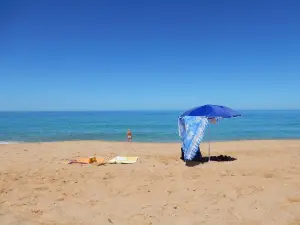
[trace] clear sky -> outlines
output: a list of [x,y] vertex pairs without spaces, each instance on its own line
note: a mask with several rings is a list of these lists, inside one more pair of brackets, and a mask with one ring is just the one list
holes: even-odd
[[229,0],[225,1],[209,0],[184,1],[144,0],[68,1],[60,0],[42,1],[44,0],[8,1],[0,0],[0,110],[102,110],[161,109],[184,109],[208,103],[225,105],[239,109],[300,109],[300,1],[281,0]]

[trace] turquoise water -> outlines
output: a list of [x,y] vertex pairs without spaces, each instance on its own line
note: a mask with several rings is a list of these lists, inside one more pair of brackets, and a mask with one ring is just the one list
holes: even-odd
[[[129,127],[132,131],[133,135],[133,141],[146,142],[179,142],[177,123],[177,118],[180,113],[179,111],[168,111],[162,112],[154,111],[140,112],[0,112],[0,143],[19,142],[63,141],[68,140],[97,140],[120,141],[126,140],[126,132]],[[211,125],[210,139],[216,141],[239,140],[268,139],[300,139],[300,111],[242,111],[242,117],[221,120],[219,124]],[[206,131],[204,141],[207,141],[208,136]]]

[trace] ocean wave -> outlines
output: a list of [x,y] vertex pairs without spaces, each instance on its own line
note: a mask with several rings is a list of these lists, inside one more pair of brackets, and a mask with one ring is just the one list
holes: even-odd
[[5,141],[0,141],[0,145],[11,144],[17,144],[22,142],[20,142],[6,141]]

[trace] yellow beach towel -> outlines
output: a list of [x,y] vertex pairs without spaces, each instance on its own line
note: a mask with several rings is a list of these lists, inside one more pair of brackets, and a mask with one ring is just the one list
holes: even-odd
[[107,162],[107,163],[114,164],[114,163],[117,164],[131,164],[136,163],[136,162],[138,158],[139,157],[131,157],[121,156],[117,156],[115,157]]

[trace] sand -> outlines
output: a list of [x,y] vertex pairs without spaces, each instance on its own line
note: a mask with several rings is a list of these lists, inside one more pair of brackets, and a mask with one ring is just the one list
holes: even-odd
[[[121,143],[92,141],[20,144],[0,145],[0,225],[33,224],[102,224],[134,224],[138,225],[149,224],[238,224],[252,225],[281,224],[300,224],[300,141],[247,141],[212,143],[212,155],[224,154],[237,158],[234,162],[213,162],[187,167],[180,159],[180,144],[176,143],[157,144],[153,143]],[[98,166],[91,165],[65,164],[63,159],[73,159],[79,156],[95,155],[109,157],[117,155],[139,156],[138,163],[130,165],[112,165]],[[202,151],[206,154],[207,146],[204,142],[201,146]]]

